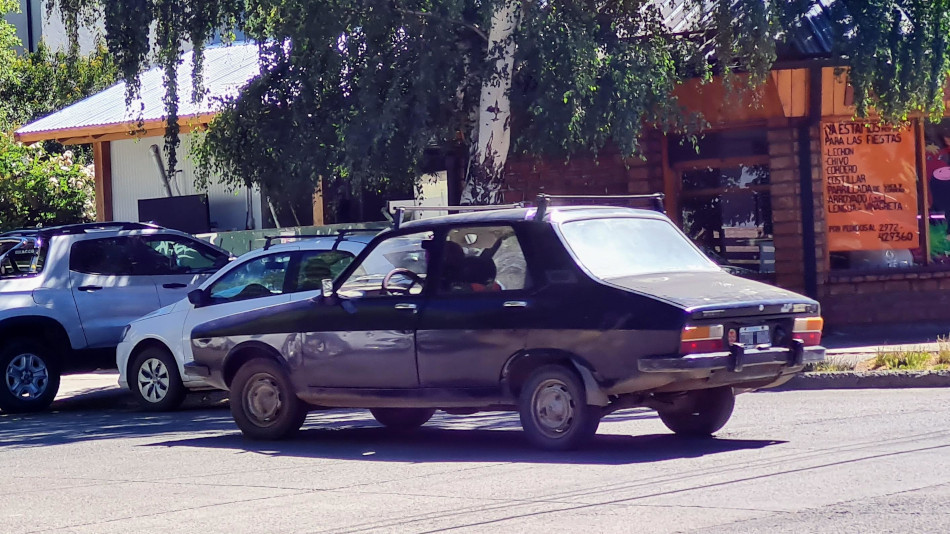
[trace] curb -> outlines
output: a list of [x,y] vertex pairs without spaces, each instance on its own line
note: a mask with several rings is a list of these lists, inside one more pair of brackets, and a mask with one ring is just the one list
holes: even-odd
[[868,389],[891,388],[925,388],[950,387],[950,371],[877,371],[873,372],[811,372],[799,374],[781,386],[768,389],[776,391],[835,389]]

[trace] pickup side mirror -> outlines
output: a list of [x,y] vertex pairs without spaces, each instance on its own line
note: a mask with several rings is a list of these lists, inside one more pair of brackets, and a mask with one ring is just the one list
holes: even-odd
[[201,289],[195,289],[187,293],[187,297],[189,302],[196,307],[201,307],[207,304],[207,297],[205,292]]

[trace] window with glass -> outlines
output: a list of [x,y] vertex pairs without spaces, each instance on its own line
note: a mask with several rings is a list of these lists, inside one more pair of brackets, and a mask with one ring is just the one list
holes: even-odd
[[439,279],[439,292],[444,293],[476,293],[521,290],[530,286],[525,256],[514,229],[510,226],[474,226],[453,229],[448,232],[442,248],[441,273]]
[[302,251],[294,291],[309,291],[322,289],[322,281],[326,279],[335,279],[353,261],[353,255],[344,251],[322,251]]
[[753,165],[736,164],[711,167],[689,167],[680,171],[682,185],[680,218],[683,230],[707,255],[727,270],[735,274],[762,275],[774,272],[774,250],[770,185],[770,168],[764,164]]
[[73,271],[88,274],[111,276],[125,276],[133,274],[132,245],[128,237],[114,237],[110,238],[92,239],[75,242],[71,247],[69,268]]
[[132,236],[134,267],[138,274],[189,274],[213,272],[226,264],[229,260],[228,256],[218,251],[194,241],[188,240],[179,236],[158,235]]
[[339,295],[349,298],[376,297],[408,294],[413,295],[421,293],[424,288],[428,270],[428,252],[433,239],[433,232],[427,231],[391,237],[379,243],[363,260],[338,290]]
[[285,284],[287,272],[291,259],[291,253],[279,253],[255,258],[235,267],[209,287],[208,292],[210,299],[214,304],[237,301],[283,294],[285,290]]

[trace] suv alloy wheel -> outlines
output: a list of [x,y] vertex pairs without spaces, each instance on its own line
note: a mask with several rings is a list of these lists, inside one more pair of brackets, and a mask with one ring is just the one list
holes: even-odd
[[19,339],[7,344],[0,352],[0,370],[3,376],[3,383],[0,387],[0,410],[10,413],[29,412],[44,410],[52,403],[59,389],[60,377],[58,368],[54,365],[50,350],[37,340]]

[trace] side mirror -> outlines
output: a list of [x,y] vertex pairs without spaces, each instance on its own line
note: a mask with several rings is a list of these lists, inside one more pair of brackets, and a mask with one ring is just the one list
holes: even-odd
[[325,297],[330,297],[334,295],[333,284],[333,280],[328,278],[321,280],[322,288],[322,295]]
[[187,294],[188,301],[196,307],[200,307],[206,304],[207,301],[205,292],[201,289],[194,289]]

